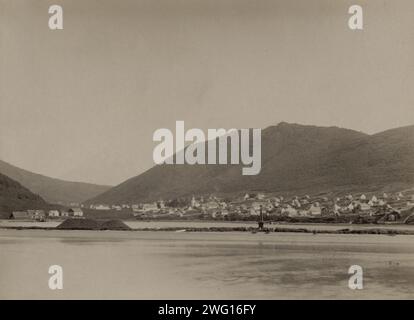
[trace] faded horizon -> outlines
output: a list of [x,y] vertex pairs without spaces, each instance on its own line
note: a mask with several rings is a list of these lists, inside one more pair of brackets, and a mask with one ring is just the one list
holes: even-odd
[[[309,1],[245,0],[156,0],[121,0],[116,7],[108,0],[66,1],[0,0],[0,159],[20,168],[59,179],[110,185],[116,185],[152,167],[153,132],[160,128],[174,129],[176,120],[184,120],[186,129],[266,127],[282,122],[322,126],[336,126],[372,134],[398,127],[414,124],[414,59],[414,23],[412,16],[414,2],[407,0],[374,2],[358,1],[364,10],[364,31],[352,31],[347,27],[348,9],[356,1],[313,0]],[[48,6],[55,4],[63,6],[64,30],[48,30]]]

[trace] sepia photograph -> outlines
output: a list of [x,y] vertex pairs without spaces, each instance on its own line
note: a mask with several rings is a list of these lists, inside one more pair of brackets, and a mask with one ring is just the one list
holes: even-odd
[[[158,301],[152,318],[174,315],[181,319],[207,315],[255,316],[260,310],[259,300],[413,300],[414,292],[414,1],[407,0],[0,0],[0,300],[135,300]],[[197,307],[183,303],[190,300],[205,301]],[[228,302],[224,304],[209,304],[211,300]]]

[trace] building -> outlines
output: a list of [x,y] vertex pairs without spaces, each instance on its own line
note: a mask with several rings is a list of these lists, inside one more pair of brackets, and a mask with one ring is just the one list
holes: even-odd
[[107,205],[100,204],[93,207],[95,208],[93,209],[98,210],[110,210],[110,207]]
[[82,217],[83,215],[83,211],[79,208],[70,208],[68,211],[69,215],[71,216],[78,217]]
[[46,218],[46,214],[44,210],[27,210],[28,213],[32,220],[43,221],[45,221]]
[[145,203],[141,205],[136,206],[134,204],[132,208],[134,212],[139,212],[143,213],[150,212],[156,212],[160,211],[160,208],[159,208],[157,203],[155,202],[151,203]]
[[313,216],[317,216],[321,215],[322,212],[321,207],[317,204],[312,204],[310,208],[309,209],[309,214]]
[[46,215],[44,211],[42,210],[29,210],[25,211],[15,211],[10,215],[10,219],[29,220],[45,221],[46,217]]
[[362,211],[366,211],[371,209],[371,206],[369,204],[365,203],[360,203],[359,205],[359,209]]
[[191,200],[191,207],[194,208],[199,208],[200,206],[200,202],[196,200],[194,196],[193,196]]
[[208,210],[209,209],[216,209],[220,208],[220,206],[218,202],[213,200],[211,200],[209,201],[204,204],[204,208]]
[[34,219],[36,214],[36,210],[27,210],[28,216],[29,214],[30,219]]
[[386,222],[395,222],[400,219],[401,219],[401,214],[397,211],[393,211],[386,214],[383,219]]
[[69,212],[64,210],[62,210],[61,213],[61,217],[69,217]]
[[160,209],[165,209],[165,204],[164,200],[160,200],[160,202],[159,200],[157,204],[159,208]]
[[50,217],[59,217],[60,215],[59,211],[57,210],[49,210],[48,215]]
[[294,208],[292,208],[292,207],[288,205],[286,208],[282,208],[281,213],[290,217],[293,217],[298,216],[298,211]]
[[31,218],[28,212],[26,211],[13,211],[11,215],[10,214],[10,219],[23,220],[31,220]]
[[258,193],[256,197],[258,200],[263,200],[265,197],[266,196],[262,193]]
[[152,203],[144,203],[142,208],[144,212],[153,211],[158,211],[159,209],[159,208],[156,202]]

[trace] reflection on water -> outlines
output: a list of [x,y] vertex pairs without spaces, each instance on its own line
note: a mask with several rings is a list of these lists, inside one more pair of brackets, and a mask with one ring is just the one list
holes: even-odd
[[[341,235],[222,233],[129,232],[119,231],[80,231],[0,230],[0,298],[85,298],[166,299],[170,298],[185,299],[252,299],[337,298],[341,299],[378,298],[404,299],[414,297],[414,236]],[[53,264],[62,265],[64,273],[64,289],[59,291],[48,290],[48,267]],[[348,267],[354,264],[362,265],[364,272],[364,289],[359,291],[348,289]]]

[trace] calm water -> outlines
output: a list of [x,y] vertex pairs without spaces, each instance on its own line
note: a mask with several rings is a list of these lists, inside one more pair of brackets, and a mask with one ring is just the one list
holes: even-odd
[[[297,234],[290,233],[260,234],[230,232],[225,233],[149,232],[126,231],[78,231],[4,230],[0,232],[0,299],[19,298],[43,298],[62,299],[88,298],[163,299],[171,298],[184,299],[239,299],[288,299],[301,298],[306,299],[333,298],[346,299],[375,298],[414,299],[414,236],[349,235]],[[364,268],[364,289],[355,291],[348,288],[348,267],[354,263]],[[64,274],[64,289],[53,291],[48,288],[48,267],[54,264],[62,265]]]
[[[257,227],[257,222],[249,221],[244,222],[210,221],[139,221],[134,220],[130,221],[123,221],[133,229],[152,228],[197,228],[220,227]],[[266,224],[266,227],[282,227],[314,229],[333,230],[344,229],[346,228],[354,230],[380,228],[414,231],[414,224],[410,225],[394,225],[352,224],[326,224],[316,223],[312,224],[308,223],[304,224],[296,223],[274,223],[272,224]],[[4,220],[0,220],[0,227],[56,227],[64,220],[51,220],[44,222],[13,220]]]

